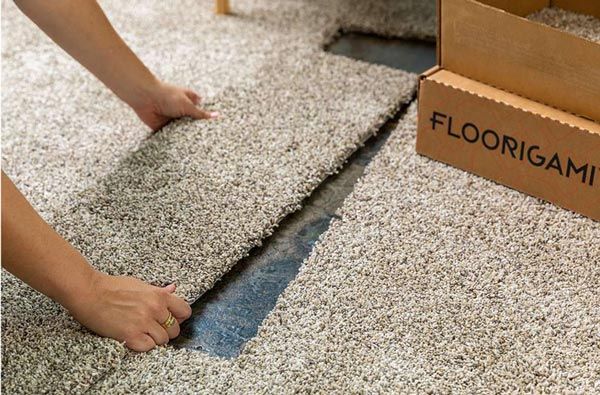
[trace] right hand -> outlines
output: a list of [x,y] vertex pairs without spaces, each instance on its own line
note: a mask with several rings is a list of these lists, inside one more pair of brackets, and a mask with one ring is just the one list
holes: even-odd
[[204,110],[199,107],[201,100],[200,96],[192,90],[157,81],[147,86],[144,94],[129,103],[140,119],[154,131],[158,130],[173,119],[188,116],[194,119],[214,119],[218,117],[218,113]]
[[[184,300],[174,295],[175,287],[174,283],[163,288],[154,286],[132,277],[112,276],[97,272],[88,295],[80,295],[72,305],[68,307],[74,318],[89,329],[102,336],[111,338],[124,342],[127,347],[138,352],[148,351],[159,345],[165,345],[169,340],[178,336],[180,331],[179,324],[191,316],[191,308]],[[162,325],[169,316],[169,311],[178,321],[167,330]]]

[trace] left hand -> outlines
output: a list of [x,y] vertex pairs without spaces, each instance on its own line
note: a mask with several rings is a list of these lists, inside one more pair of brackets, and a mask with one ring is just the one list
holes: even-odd
[[194,119],[213,119],[218,117],[218,113],[206,111],[197,106],[202,102],[200,96],[190,89],[179,87],[162,82],[158,82],[139,102],[131,104],[131,106],[141,120],[154,131],[157,131],[173,119],[188,116]]
[[[174,295],[175,288],[174,284],[162,287],[153,286],[133,277],[113,276],[94,271],[89,286],[85,287],[85,291],[70,296],[64,304],[76,320],[100,336],[109,337],[125,343],[127,347],[135,351],[142,352],[148,351],[159,345],[167,344],[169,340],[178,336],[180,332],[179,323],[190,317],[192,311],[190,306],[182,299]],[[171,313],[176,320],[168,329],[162,325]]]

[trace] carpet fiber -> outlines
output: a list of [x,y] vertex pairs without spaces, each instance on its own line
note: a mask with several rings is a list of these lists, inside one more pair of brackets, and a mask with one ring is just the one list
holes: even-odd
[[[147,354],[127,353],[119,343],[86,333],[55,305],[4,273],[2,300],[2,385],[5,392],[80,392],[91,386],[92,392],[138,393],[291,392],[470,392],[475,388],[484,392],[529,391],[533,392],[592,391],[597,380],[600,262],[598,223],[483,179],[414,154],[414,105],[342,208],[340,214],[253,339],[238,358],[224,361],[198,352],[161,348]],[[415,76],[322,53],[320,47],[341,26],[356,26],[339,9],[354,2],[323,6],[310,2],[240,2],[235,17],[221,18],[211,15],[209,1],[175,8],[162,3],[103,3],[113,20],[142,58],[166,80],[207,88],[209,106],[225,114],[216,122],[177,121],[152,138],[118,101],[17,14],[12,4],[3,3],[3,84],[11,88],[3,90],[3,166],[49,220],[85,252],[95,265],[113,273],[129,273],[157,283],[176,280],[188,301],[197,297],[275,226],[383,120],[414,94]]]
[[[342,25],[342,2],[325,7],[309,2],[237,1],[232,16],[222,17],[212,14],[212,2],[191,2],[174,7],[162,2],[102,3],[111,19],[140,57],[163,79],[197,88],[204,95],[207,106],[222,113],[221,120],[207,122],[177,121],[151,137],[133,114],[97,81],[46,38],[11,3],[3,2],[3,84],[10,89],[3,89],[3,168],[44,216],[100,269],[113,274],[130,274],[156,284],[177,281],[179,294],[192,302],[274,228],[282,217],[299,207],[300,202],[394,112],[414,95],[416,80],[407,73],[324,53],[321,47]],[[36,293],[8,274],[3,275],[2,305],[3,351],[2,388],[7,392],[81,391],[119,363],[126,350],[121,344],[86,332],[53,302]]]
[[182,393],[484,393],[529,392],[533,393],[598,392],[598,338],[600,294],[597,285],[600,281],[600,226],[591,220],[471,174],[415,154],[416,106],[412,107],[340,211],[341,218],[333,223],[254,338],[236,360],[215,359],[202,353],[162,348],[149,354],[132,356],[92,388],[97,392]]
[[221,360],[186,350],[159,349],[147,355],[135,355],[93,387],[95,391],[158,393],[354,393],[486,393],[529,392],[533,393],[596,392],[598,375],[598,328],[600,324],[600,245],[600,226],[591,220],[484,179],[415,154],[416,106],[412,108],[369,168],[322,239],[252,341],[236,360]]

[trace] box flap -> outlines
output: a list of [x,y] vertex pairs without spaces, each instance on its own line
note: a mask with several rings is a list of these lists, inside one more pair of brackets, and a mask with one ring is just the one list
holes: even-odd
[[[441,5],[441,64],[442,68],[566,111],[600,121],[600,57],[600,45],[564,32],[531,21],[474,0],[442,0]],[[537,0],[511,2],[504,0],[482,0],[491,4],[498,4],[511,11],[528,12],[524,5],[511,7],[510,3],[527,4],[534,9],[542,4]]]
[[543,8],[550,6],[550,0],[517,0],[519,1],[511,0],[478,0],[482,3],[508,12],[517,15],[522,16],[526,16],[542,9]]
[[507,105],[523,111],[529,112],[567,125],[578,129],[586,133],[592,133],[600,135],[600,124],[592,121],[557,109],[537,102],[490,86],[464,77],[446,70],[441,70],[429,74],[428,79],[451,87],[457,89]]

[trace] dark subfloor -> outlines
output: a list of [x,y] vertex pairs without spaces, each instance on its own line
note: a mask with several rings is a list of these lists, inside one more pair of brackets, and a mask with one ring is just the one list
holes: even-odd
[[[303,261],[307,258],[320,235],[327,229],[331,220],[368,164],[385,142],[401,114],[399,113],[384,125],[376,136],[369,139],[361,149],[354,153],[339,173],[326,179],[303,203],[303,208],[285,219],[272,236],[265,240],[262,246],[252,250],[249,256],[241,261],[210,290],[192,305],[193,316],[182,325],[181,335],[171,343],[175,346],[204,351],[212,355],[229,358],[237,356],[246,342],[255,336],[261,323],[274,306],[280,294],[296,275]],[[426,42],[379,38],[374,36],[352,33],[343,35],[326,50],[332,53],[418,73],[422,72],[435,64],[435,44]]]

